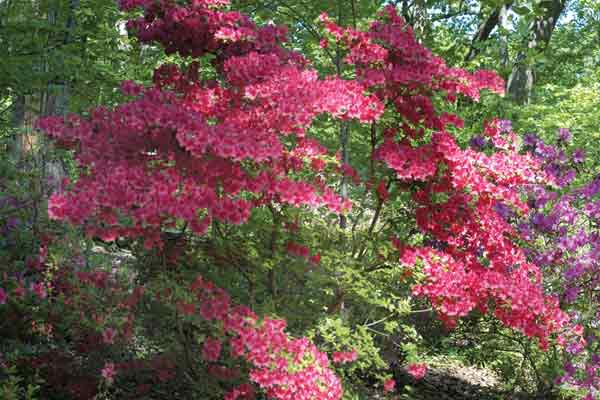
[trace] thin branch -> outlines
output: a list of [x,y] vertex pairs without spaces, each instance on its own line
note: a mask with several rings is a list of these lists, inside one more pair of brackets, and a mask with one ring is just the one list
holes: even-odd
[[366,323],[362,325],[362,326],[367,328],[378,324],[383,322],[387,320],[393,316],[393,314],[388,315],[388,316],[376,321],[366,324]]

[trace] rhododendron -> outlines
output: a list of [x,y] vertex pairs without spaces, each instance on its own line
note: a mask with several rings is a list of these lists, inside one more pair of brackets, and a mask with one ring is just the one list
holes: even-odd
[[358,357],[358,353],[357,351],[353,349],[352,351],[348,352],[334,352],[332,355],[332,359],[334,363],[347,363],[355,361]]
[[[329,361],[327,355],[321,352],[305,338],[291,339],[284,331],[286,325],[285,321],[271,319],[266,317],[261,321],[247,306],[230,306],[229,297],[222,289],[217,288],[210,282],[199,276],[190,286],[190,290],[195,293],[199,301],[210,309],[220,309],[219,313],[209,315],[222,323],[224,330],[229,336],[232,356],[241,357],[252,366],[249,375],[249,379],[264,389],[269,397],[280,400],[293,399],[318,399],[325,398],[340,399],[342,394],[340,380],[329,367]],[[203,347],[203,354],[205,359],[214,361],[219,355],[221,344],[217,339],[207,339]],[[234,391],[230,392],[232,397],[239,392]]]
[[106,362],[101,372],[101,374],[108,384],[112,384],[116,375],[116,373],[115,364],[111,362]]
[[[373,156],[394,171],[400,181],[426,183],[412,195],[420,206],[417,212],[417,223],[422,231],[444,245],[443,250],[424,247],[415,252],[425,264],[426,284],[415,286],[415,294],[428,296],[441,316],[449,325],[475,308],[486,309],[490,300],[497,304],[494,314],[503,321],[530,336],[537,336],[543,343],[549,335],[557,331],[566,323],[567,317],[558,307],[557,300],[544,295],[539,279],[540,273],[536,265],[527,263],[524,253],[511,240],[517,233],[496,211],[499,203],[523,214],[528,208],[520,199],[519,186],[541,182],[557,182],[540,171],[540,163],[529,155],[518,154],[516,135],[511,130],[513,125],[506,121],[495,120],[485,125],[484,134],[497,151],[491,155],[460,147],[445,129],[447,125],[462,126],[460,119],[436,113],[430,89],[444,91],[449,101],[454,101],[456,94],[463,94],[478,100],[480,89],[487,88],[502,93],[502,81],[491,72],[479,72],[472,74],[448,66],[416,42],[410,29],[389,5],[382,12],[386,20],[374,22],[368,33],[339,27],[324,14],[321,18],[328,33],[346,45],[349,53],[346,61],[356,66],[359,81],[367,87],[377,88],[376,93],[383,100],[393,100],[394,110],[410,123],[436,131],[428,142],[424,140],[425,129],[416,129],[407,124],[400,126],[401,130],[387,130],[381,144],[376,148]],[[448,199],[443,202],[434,202],[434,194],[445,193]],[[483,254],[490,266],[484,266],[476,254]],[[475,149],[483,147],[481,142],[474,145]],[[378,52],[381,43],[388,45]]]
[[383,386],[385,392],[393,392],[395,389],[396,383],[394,379],[390,378],[385,381]]
[[[516,243],[534,233],[531,226],[514,227],[510,222],[528,214],[532,205],[523,199],[522,187],[569,185],[574,173],[561,170],[554,161],[567,160],[565,155],[531,135],[524,139],[534,152],[521,153],[509,120],[490,120],[466,150],[460,147],[451,132],[465,125],[459,117],[436,109],[440,98],[452,103],[461,95],[477,101],[482,90],[503,93],[504,83],[491,71],[470,72],[449,66],[421,44],[393,6],[386,6],[366,30],[341,27],[324,14],[319,18],[327,34],[320,47],[336,41],[348,67],[354,68],[355,79],[319,75],[303,55],[284,46],[287,29],[271,24],[260,26],[242,13],[228,10],[226,0],[195,0],[188,2],[124,0],[119,3],[124,10],[140,9],[141,15],[126,24],[142,43],[163,45],[166,54],[178,54],[190,62],[164,65],[156,69],[150,87],[127,81],[120,88],[129,100],[113,109],[98,107],[87,116],[47,117],[37,123],[59,145],[73,150],[81,173],[77,180],[49,198],[48,216],[84,226],[88,234],[110,242],[121,237],[140,238],[146,249],[165,248],[164,230],[184,226],[199,236],[221,224],[239,225],[248,221],[255,210],[319,209],[341,215],[352,211],[352,198],[336,194],[337,182],[362,187],[383,207],[392,203],[391,195],[408,194],[423,241],[409,245],[393,238],[406,277],[420,275],[412,294],[426,297],[448,327],[473,310],[489,311],[506,325],[538,339],[543,348],[551,337],[567,329],[569,317],[559,307],[558,299],[544,293],[540,269]],[[272,399],[341,399],[341,383],[330,367],[328,357],[305,338],[291,338],[285,331],[286,321],[258,316],[246,306],[235,305],[227,292],[200,276],[188,286],[192,301],[161,292],[155,294],[157,300],[170,301],[185,319],[200,319],[215,331],[202,344],[202,356],[211,369],[218,358],[228,356],[248,367],[248,379]],[[323,114],[331,120],[363,122],[372,125],[371,179],[365,181],[347,159],[310,137],[312,124]],[[282,242],[288,254],[318,265],[321,254],[289,238]],[[118,304],[125,311],[137,306],[145,290],[141,285]],[[531,219],[535,229],[551,230],[559,223],[554,216],[540,215]],[[108,285],[107,274],[81,273],[78,278],[99,288]],[[252,387],[241,385],[227,391],[228,399],[253,396]],[[425,364],[410,364],[407,371],[419,380],[427,373]],[[333,353],[334,363],[355,361],[357,352]],[[174,366],[158,366],[160,380],[171,378]],[[568,273],[575,280],[589,270],[581,259],[579,268]],[[122,331],[125,338],[132,336],[133,315],[129,317]],[[30,287],[41,298],[46,296],[46,286],[37,282]],[[110,362],[101,373],[110,382],[116,371]],[[289,233],[298,233],[300,223],[285,221]],[[576,241],[561,242],[565,250],[577,247]],[[600,191],[599,183],[584,189],[589,193]],[[380,120],[385,111],[398,117]],[[561,131],[562,143],[571,137]],[[279,245],[273,240],[272,254]],[[110,343],[106,330],[102,338]]]
[[241,384],[233,389],[225,395],[224,400],[248,399],[255,399],[255,393],[254,389],[251,385],[247,384]]
[[523,142],[525,149],[537,158],[546,172],[559,182],[558,188],[544,185],[533,185],[526,190],[531,211],[520,222],[520,229],[527,232],[527,240],[538,245],[528,248],[528,257],[543,267],[549,279],[555,279],[564,309],[568,311],[573,321],[556,340],[564,351],[565,364],[563,377],[557,380],[558,385],[566,383],[586,390],[590,393],[600,388],[596,370],[600,360],[594,358],[596,351],[597,339],[593,334],[584,336],[584,331],[593,332],[597,324],[598,316],[596,310],[599,299],[584,294],[597,286],[600,267],[598,263],[598,236],[595,222],[597,221],[595,196],[598,192],[598,177],[585,184],[573,185],[576,172],[582,169],[583,155],[580,149],[569,149],[568,143],[571,139],[571,133],[565,129],[558,129],[556,146],[532,135],[526,137]]
[[34,293],[36,295],[41,299],[45,299],[47,296],[47,292],[45,284],[41,282],[32,282],[30,285],[30,291]]
[[207,338],[203,344],[202,352],[203,358],[207,361],[216,361],[219,359],[221,351],[221,341],[217,339],[211,338]]
[[309,248],[303,245],[296,243],[292,242],[288,242],[286,246],[287,252],[291,255],[304,258],[308,258],[310,254],[310,252]]
[[416,379],[423,379],[427,372],[427,365],[424,363],[412,363],[407,366],[407,372]]
[[321,259],[321,255],[318,253],[311,256],[310,255],[309,261],[310,263],[315,265],[320,263]]
[[109,327],[104,330],[102,334],[102,337],[105,344],[113,344],[116,336],[116,331],[112,328]]
[[378,185],[376,190],[379,198],[382,202],[385,202],[389,197],[389,192],[386,186],[386,182],[382,180]]

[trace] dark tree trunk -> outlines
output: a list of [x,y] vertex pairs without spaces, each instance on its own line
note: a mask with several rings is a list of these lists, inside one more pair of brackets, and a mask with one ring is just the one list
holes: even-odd
[[469,51],[465,58],[467,62],[472,60],[480,53],[479,44],[487,40],[497,25],[502,26],[506,19],[506,16],[514,1],[510,1],[505,4],[494,9],[487,19],[481,23],[477,32],[473,38],[471,44]]
[[25,123],[25,111],[26,99],[25,95],[19,94],[14,96],[13,100],[12,109],[12,127],[16,133],[15,134],[14,141],[12,142],[11,157],[16,161],[18,161],[23,151],[23,135],[18,131],[21,131]]
[[[42,104],[41,115],[46,116],[52,115],[63,116],[67,114],[69,107],[69,79],[65,72],[65,61],[62,54],[55,59],[55,62],[47,65],[54,78],[48,84]],[[61,161],[62,160],[51,160],[44,157],[42,167],[46,176],[50,178],[51,184],[51,190],[57,189],[60,185],[60,183],[66,175],[66,170]],[[69,5],[67,18],[65,24],[64,36],[59,39],[65,47],[74,41],[73,35],[75,27],[75,13],[79,5],[79,0],[69,0]],[[58,10],[49,10],[48,19],[51,24],[57,24]]]
[[[530,37],[526,44],[527,50],[533,50],[538,54],[545,51],[552,35],[557,21],[565,7],[567,0],[545,0],[540,5],[543,10],[542,14],[536,17],[530,26]],[[528,59],[525,51],[521,51],[517,56],[507,83],[507,95],[519,104],[529,103],[535,79],[535,71],[532,61]]]

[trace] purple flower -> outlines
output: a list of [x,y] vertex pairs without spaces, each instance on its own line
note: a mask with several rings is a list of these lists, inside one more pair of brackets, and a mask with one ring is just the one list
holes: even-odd
[[532,189],[530,193],[529,192],[528,205],[532,208],[541,208],[545,206],[549,202],[557,199],[558,196],[556,192],[547,191],[542,186],[537,186]]
[[572,137],[572,135],[569,129],[565,128],[559,128],[558,131],[558,140],[563,142],[567,142],[571,141]]
[[567,281],[571,281],[576,279],[583,275],[585,272],[585,270],[581,264],[578,264],[571,268],[570,268],[564,272],[564,276]]
[[544,170],[545,172],[552,176],[556,178],[559,176],[560,172],[560,168],[557,164],[553,163],[548,165],[544,168]]
[[472,137],[470,141],[470,145],[473,149],[478,150],[482,150],[486,145],[486,141],[484,137],[480,135],[479,135]]
[[497,123],[498,128],[501,133],[510,132],[512,129],[512,122],[509,120],[499,120]]
[[550,251],[548,252],[543,252],[535,256],[535,263],[541,266],[546,266],[552,264],[552,263],[554,259],[554,252]]
[[523,140],[523,144],[528,147],[535,148],[540,141],[540,140],[537,135],[536,135],[532,133],[528,133],[524,135]]
[[584,187],[582,193],[587,197],[592,197],[599,193],[600,191],[600,177],[596,177],[593,181]]
[[569,377],[575,374],[576,370],[576,369],[571,362],[566,362],[564,366],[565,374],[566,372],[567,377]]
[[585,205],[584,210],[585,212],[590,218],[595,219],[600,219],[600,201],[594,201],[596,202],[589,203]]
[[579,149],[575,149],[572,154],[572,159],[574,163],[580,164],[584,162],[585,160],[585,153],[583,149],[577,148]]
[[524,240],[531,240],[533,237],[533,233],[530,225],[526,223],[522,223],[517,226]]
[[532,224],[538,229],[543,231],[545,230],[549,230],[550,227],[547,220],[545,215],[542,213],[534,213],[531,219]]
[[8,297],[4,289],[2,288],[0,288],[0,304],[5,304],[7,301]]
[[544,143],[540,141],[539,140],[535,149],[535,153],[541,158],[547,160],[553,160],[557,157],[558,153],[556,148],[553,146],[544,144]]
[[568,160],[564,150],[561,149],[558,154],[557,158],[557,162],[560,164],[566,164]]
[[513,216],[514,215],[513,211],[510,207],[505,204],[501,202],[496,202],[494,206],[494,209],[498,215],[499,214],[504,220],[507,220]]
[[582,350],[583,352],[583,346],[580,342],[576,342],[574,343],[570,343],[565,350],[571,354],[577,354],[581,353]]
[[572,169],[570,169],[565,173],[560,176],[558,180],[558,184],[560,187],[564,187],[568,185],[575,179],[576,175],[576,171]]
[[567,303],[571,303],[576,300],[581,290],[580,288],[575,286],[570,288],[565,291],[565,300]]
[[5,207],[20,208],[20,203],[15,197],[9,196],[4,197],[0,198],[0,207]]

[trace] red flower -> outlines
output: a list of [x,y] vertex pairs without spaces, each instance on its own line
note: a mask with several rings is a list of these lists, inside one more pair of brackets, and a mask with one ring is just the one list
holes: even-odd
[[385,202],[389,197],[389,192],[387,189],[385,180],[381,180],[378,185],[377,188],[377,193],[379,198],[381,202]]
[[221,341],[217,339],[207,338],[204,342],[202,352],[203,358],[207,361],[215,361],[219,359],[221,351]]
[[358,357],[358,353],[354,348],[352,351],[348,352],[334,352],[332,355],[332,359],[334,363],[346,363],[355,361]]
[[427,371],[427,365],[424,363],[412,363],[408,365],[407,369],[408,373],[416,379],[421,379],[426,375]]
[[384,382],[384,391],[387,392],[391,392],[395,390],[395,387],[396,383],[394,379],[392,377]]

